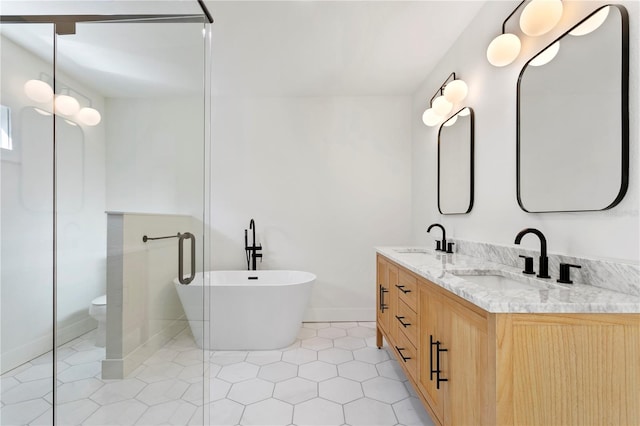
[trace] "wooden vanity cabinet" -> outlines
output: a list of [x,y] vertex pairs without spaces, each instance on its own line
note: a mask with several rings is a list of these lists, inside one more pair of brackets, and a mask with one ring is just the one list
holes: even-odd
[[[496,314],[490,313],[394,263],[378,254],[378,283],[389,287],[389,309],[383,313],[378,309],[378,347],[382,346],[383,335],[436,424],[455,425],[640,425],[640,314]],[[393,293],[390,286],[396,284],[412,291],[405,293],[400,286]],[[410,325],[405,328],[397,317]]]
[[443,424],[451,425],[488,424],[494,423],[488,399],[490,366],[488,360],[488,322],[487,313],[468,303],[453,299],[435,285],[426,280],[420,280],[420,307],[421,317],[420,328],[421,374],[418,386],[429,404],[433,414]]
[[[407,376],[417,381],[419,374],[419,356],[418,351],[419,341],[418,337],[419,317],[416,311],[419,301],[418,285],[414,275],[379,255],[377,262],[378,292],[377,316],[378,320],[377,343],[378,347],[382,347],[382,336],[384,336],[400,362]],[[387,309],[379,302],[381,296]]]

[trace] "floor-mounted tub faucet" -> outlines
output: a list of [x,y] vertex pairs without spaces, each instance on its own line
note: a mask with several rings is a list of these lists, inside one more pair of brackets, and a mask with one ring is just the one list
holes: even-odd
[[550,278],[548,271],[547,243],[546,239],[542,232],[534,228],[525,228],[517,234],[514,244],[520,244],[522,237],[528,233],[532,233],[536,235],[540,240],[541,248],[539,260],[539,272],[537,277],[542,278]]
[[254,219],[251,219],[249,229],[253,230],[252,231],[252,242],[250,247],[248,241],[248,232],[245,228],[245,249],[247,261],[247,266],[248,270],[257,270],[256,259],[260,258],[262,262],[262,254],[258,252],[262,250],[261,244],[256,246],[255,229],[255,224]]
[[438,227],[441,229],[442,233],[442,240],[440,241],[436,241],[437,245],[436,246],[436,251],[442,251],[447,252],[446,232],[444,227],[440,224],[433,224],[428,227],[427,232],[429,233],[433,227]]

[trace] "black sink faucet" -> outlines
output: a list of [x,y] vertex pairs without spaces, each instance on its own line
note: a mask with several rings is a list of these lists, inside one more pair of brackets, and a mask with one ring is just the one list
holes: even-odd
[[442,239],[441,241],[437,241],[436,251],[445,251],[447,250],[446,241],[446,232],[444,227],[440,224],[435,223],[429,226],[427,230],[428,234],[430,232],[432,228],[437,227],[439,227],[442,231]]
[[248,270],[257,270],[256,259],[259,258],[262,260],[262,254],[258,252],[263,249],[260,243],[257,247],[255,241],[255,224],[254,219],[251,219],[249,229],[253,230],[252,231],[252,242],[250,246],[248,243],[248,233],[246,228],[245,231],[245,249],[247,261],[247,266]]
[[547,243],[545,237],[542,232],[537,229],[533,228],[525,228],[517,234],[514,244],[520,244],[522,237],[527,234],[530,233],[537,235],[540,240],[541,248],[539,260],[539,272],[536,277],[543,278],[550,278],[548,271]]

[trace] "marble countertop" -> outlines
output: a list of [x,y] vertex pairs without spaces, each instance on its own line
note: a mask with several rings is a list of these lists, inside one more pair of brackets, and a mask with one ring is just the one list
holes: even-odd
[[[556,277],[549,279],[542,279],[522,274],[521,269],[460,254],[447,254],[420,247],[376,247],[377,252],[405,268],[489,312],[496,313],[640,313],[640,296],[635,296],[585,284],[561,284],[556,282]],[[474,281],[474,277],[480,275],[498,275],[507,280],[518,281],[494,286],[488,286]],[[502,278],[496,277],[496,282]]]

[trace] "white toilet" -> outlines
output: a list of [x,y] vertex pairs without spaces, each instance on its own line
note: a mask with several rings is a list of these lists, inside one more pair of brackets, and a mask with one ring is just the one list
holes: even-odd
[[89,314],[98,321],[98,327],[96,333],[96,346],[101,347],[105,347],[106,339],[106,322],[107,316],[106,295],[102,295],[94,299],[89,310]]

